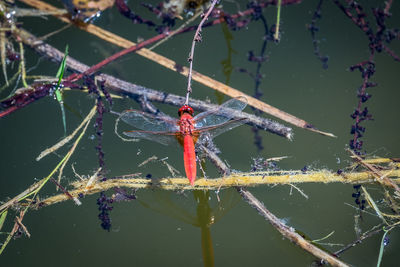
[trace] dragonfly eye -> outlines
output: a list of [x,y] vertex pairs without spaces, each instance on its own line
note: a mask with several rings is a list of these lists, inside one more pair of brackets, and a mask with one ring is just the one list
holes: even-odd
[[189,105],[188,105],[184,105],[179,109],[178,114],[180,116],[182,116],[183,113],[189,113],[192,117],[194,113],[193,107],[192,109]]

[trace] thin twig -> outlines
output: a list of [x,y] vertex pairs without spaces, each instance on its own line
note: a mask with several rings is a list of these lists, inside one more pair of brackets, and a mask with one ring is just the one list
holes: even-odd
[[187,91],[186,96],[185,105],[189,105],[189,96],[192,91],[191,83],[192,77],[193,65],[194,55],[194,51],[196,42],[200,42],[202,41],[201,30],[202,32],[202,27],[204,23],[208,18],[211,12],[216,4],[218,0],[213,0],[207,12],[199,24],[195,33],[192,43],[191,49],[188,60],[189,62],[189,69],[188,76]]
[[145,160],[143,162],[138,165],[138,167],[141,167],[152,161],[154,161],[158,160],[158,157],[154,155]]
[[289,185],[291,186],[291,191],[292,193],[292,188],[295,188],[304,198],[309,199],[308,195],[304,193],[301,189],[294,185],[290,183]]
[[17,224],[18,224],[20,228],[22,228],[24,233],[28,236],[29,239],[31,236],[28,230],[27,231],[27,227],[22,223],[22,218],[19,218],[17,215],[15,219],[15,220]]
[[73,197],[70,193],[53,178],[51,176],[50,180],[57,186],[57,188],[61,189],[66,196],[74,201],[77,206],[78,204],[78,206],[82,204],[78,198],[77,197]]
[[248,191],[238,186],[237,190],[241,194],[242,198],[246,200],[250,205],[250,206],[254,208],[279,231],[282,235],[290,240],[294,243],[323,261],[327,262],[333,266],[348,266],[347,264],[341,261],[337,258],[331,255],[317,247],[305,239],[300,235],[296,233],[294,229],[286,225],[278,218],[273,214],[257,199]]
[[72,24],[68,24],[64,26],[59,29],[56,30],[52,32],[46,34],[38,38],[40,40],[46,40],[50,37],[59,33],[67,29],[72,26]]
[[135,44],[121,51],[116,53],[102,61],[92,66],[84,72],[80,74],[76,75],[77,74],[73,74],[66,78],[67,81],[71,81],[73,82],[78,80],[85,76],[91,75],[96,72],[101,68],[108,64],[125,55],[139,50],[147,45],[155,42],[164,38],[168,34],[164,33],[156,36],[145,41],[138,43],[140,44]]
[[[378,224],[380,225],[375,226],[370,230],[361,235],[360,238],[357,239],[347,245],[343,248],[335,252],[334,255],[339,255],[351,248],[356,246],[358,244],[362,243],[365,239],[370,237],[374,235],[383,231],[383,224]],[[394,227],[398,227],[400,225],[400,221],[396,223],[385,227],[386,230],[390,230],[394,228]]]
[[166,167],[167,165],[168,170],[172,176],[173,177],[175,177],[176,174],[180,174],[180,172],[167,162],[166,159],[162,159],[160,160]]

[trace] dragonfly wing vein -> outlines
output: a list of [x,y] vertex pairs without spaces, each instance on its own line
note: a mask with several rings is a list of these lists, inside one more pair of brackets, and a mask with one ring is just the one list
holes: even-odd
[[245,97],[238,97],[227,101],[213,110],[203,112],[194,117],[195,123],[195,128],[201,128],[215,126],[220,125],[230,120],[234,115],[232,111],[241,111],[247,106],[247,101]]
[[165,116],[161,117],[155,116],[136,110],[130,110],[122,113],[121,120],[132,126],[145,131],[163,132],[166,131],[179,131],[179,128],[177,124],[177,120],[175,120]]
[[160,133],[154,132],[134,131],[127,131],[122,133],[126,134],[125,135],[133,138],[144,139],[157,142],[164,145],[168,145],[173,144],[177,142],[177,140],[174,133],[170,133],[158,132]]

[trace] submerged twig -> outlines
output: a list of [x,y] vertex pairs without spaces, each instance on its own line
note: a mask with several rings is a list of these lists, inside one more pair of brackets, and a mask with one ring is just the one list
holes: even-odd
[[160,161],[165,165],[172,176],[175,177],[176,174],[180,174],[181,173],[170,164],[165,160],[167,159],[161,159]]
[[292,192],[292,188],[295,188],[303,197],[307,199],[309,198],[307,194],[304,193],[301,189],[294,185],[290,183],[291,184],[289,184],[291,188],[290,193],[291,196]]
[[286,225],[278,218],[273,214],[257,199],[248,191],[242,188],[237,188],[242,197],[254,208],[279,231],[282,235],[290,240],[294,243],[302,248],[325,262],[327,262],[333,266],[348,266],[347,264],[341,261],[337,258],[322,250],[311,243],[294,231],[296,230]]
[[66,80],[71,81],[76,81],[82,78],[82,77],[91,75],[96,72],[101,68],[108,64],[125,55],[139,50],[146,46],[147,45],[157,41],[160,40],[166,36],[167,36],[166,32],[165,34],[157,36],[142,42],[138,44],[134,44],[131,46],[123,50],[118,52],[96,64],[92,66],[82,73],[78,74],[79,75],[74,74],[70,75]]
[[318,26],[316,26],[317,22],[321,17],[321,9],[323,2],[323,0],[319,0],[319,1],[313,15],[310,25],[308,25],[308,30],[309,30],[311,34],[312,42],[314,49],[314,55],[316,55],[321,62],[324,69],[328,69],[328,62],[329,58],[326,54],[324,57],[321,53],[320,49],[319,42],[316,37],[316,33],[320,30]]
[[166,37],[163,39],[162,39],[150,47],[149,50],[154,50],[154,49],[168,40],[173,37],[173,36],[178,34],[181,33],[184,28],[198,17],[201,13],[202,12],[197,12],[195,15],[186,21],[177,29],[173,31],[169,32],[168,33],[167,37]]
[[375,226],[371,229],[362,234],[360,237],[349,244],[347,245],[343,248],[335,252],[335,253],[333,254],[338,256],[344,252],[357,245],[358,244],[362,243],[365,239],[370,237],[384,230],[385,229],[388,231],[392,230],[394,228],[399,226],[400,224],[400,222],[397,222],[393,224],[385,227],[386,228],[383,228],[383,224],[378,224],[380,225]]
[[152,161],[154,161],[158,159],[158,157],[154,155],[145,160],[141,163],[137,166],[140,167],[141,167]]

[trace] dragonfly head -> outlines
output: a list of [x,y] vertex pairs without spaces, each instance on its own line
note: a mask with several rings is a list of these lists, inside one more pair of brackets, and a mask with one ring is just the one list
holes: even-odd
[[181,114],[188,113],[192,116],[193,116],[194,112],[193,108],[188,105],[183,105],[178,111],[178,115],[181,116],[183,115]]

